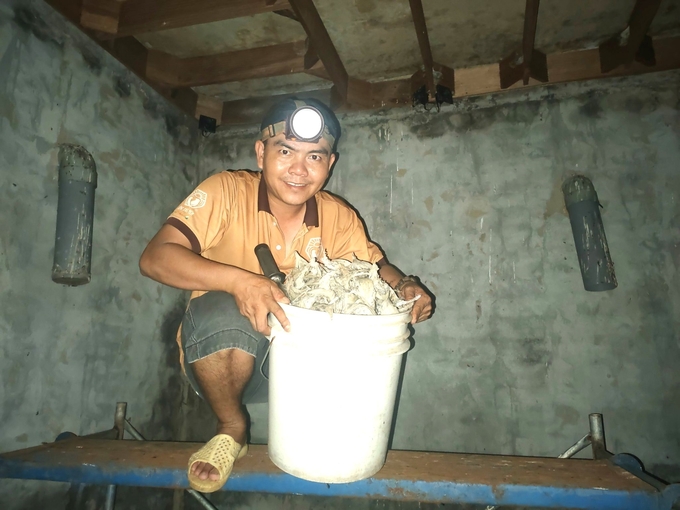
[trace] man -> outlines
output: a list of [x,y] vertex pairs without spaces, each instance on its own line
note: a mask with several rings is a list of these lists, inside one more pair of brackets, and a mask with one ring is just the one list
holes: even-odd
[[402,272],[388,263],[379,249],[367,239],[363,225],[353,210],[341,200],[321,190],[328,178],[336,158],[335,150],[341,133],[339,122],[331,110],[320,101],[287,99],[274,106],[263,119],[260,139],[254,144],[260,174],[244,171],[219,173],[208,178],[175,210],[144,251],[140,260],[142,274],[167,285],[193,291],[178,337],[184,370],[195,391],[208,402],[218,419],[217,435],[189,460],[188,475],[191,487],[204,492],[218,490],[226,481],[236,460],[247,453],[247,421],[242,404],[266,400],[267,385],[265,364],[269,331],[267,316],[271,312],[287,330],[291,326],[279,303],[289,301],[275,283],[262,275],[254,250],[256,245],[266,242],[282,272],[294,268],[296,251],[306,258],[325,249],[329,258],[362,259],[378,264],[381,277],[406,300],[421,294],[412,311],[412,324],[427,319],[432,313],[431,298],[415,277],[404,277]]

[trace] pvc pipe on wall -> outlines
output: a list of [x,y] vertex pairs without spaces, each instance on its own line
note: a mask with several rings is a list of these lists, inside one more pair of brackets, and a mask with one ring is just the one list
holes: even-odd
[[614,289],[618,285],[606,238],[600,211],[600,203],[592,182],[585,176],[577,175],[566,180],[562,186],[566,206],[568,211],[584,286],[586,291],[601,291]]
[[61,144],[59,151],[59,188],[53,269],[52,270],[52,280],[58,283],[74,286],[82,285],[91,282],[91,258],[95,191],[97,184],[97,174],[94,159],[82,146],[70,144]]

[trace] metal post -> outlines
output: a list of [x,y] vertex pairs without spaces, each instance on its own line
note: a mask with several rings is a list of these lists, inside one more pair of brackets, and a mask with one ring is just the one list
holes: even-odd
[[[116,432],[116,440],[122,440],[124,436],[127,403],[123,402],[117,402],[114,417],[114,429]],[[109,485],[107,488],[104,510],[114,510],[116,494],[116,485]]]
[[124,438],[125,426],[126,413],[127,403],[123,402],[119,402],[116,404],[116,408],[114,420],[114,427],[117,431],[117,435],[116,439],[122,440]]
[[590,434],[586,434],[576,443],[559,456],[557,458],[563,459],[570,458],[591,444],[591,439]]
[[[187,489],[186,491],[195,498],[198,503],[204,508],[208,510],[218,510],[204,495],[192,489]],[[125,426],[132,437],[140,441],[145,441],[144,437],[139,432],[131,423],[128,418],[125,422]]]
[[589,415],[590,431],[590,436],[592,444],[593,454],[594,459],[607,459],[613,455],[607,451],[604,430],[602,413],[593,413]]

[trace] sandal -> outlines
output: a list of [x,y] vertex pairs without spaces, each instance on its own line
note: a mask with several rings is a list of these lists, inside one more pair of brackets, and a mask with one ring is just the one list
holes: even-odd
[[[240,459],[246,455],[248,450],[248,444],[244,445],[243,447],[230,436],[226,434],[219,434],[214,437],[199,450],[190,457],[189,461],[187,474],[190,485],[193,489],[201,492],[208,493],[214,492],[222,488],[232,471],[233,465],[236,460]],[[197,462],[203,462],[212,465],[218,472],[220,476],[218,480],[211,480],[210,478],[203,480],[191,472],[193,465]]]

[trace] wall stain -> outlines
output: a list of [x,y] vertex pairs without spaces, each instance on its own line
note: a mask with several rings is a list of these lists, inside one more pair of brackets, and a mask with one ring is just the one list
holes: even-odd
[[603,109],[598,98],[593,94],[588,94],[589,97],[585,103],[579,108],[579,112],[586,117],[594,119],[598,119],[602,117]]
[[581,414],[574,408],[566,405],[558,404],[555,409],[555,414],[557,418],[561,420],[561,426],[563,427],[567,425],[574,425],[578,423],[581,419]]
[[374,11],[376,7],[373,0],[355,0],[354,2],[357,9],[360,13],[368,13]]
[[420,123],[414,123],[414,125],[409,128],[411,133],[421,140],[441,137],[449,131],[453,130],[454,126],[449,119],[449,116],[445,115],[434,117],[426,114],[426,115],[419,118]]
[[454,195],[454,193],[451,189],[440,194],[440,196],[444,201],[449,203],[453,201]]
[[480,209],[476,207],[473,205],[468,208],[465,212],[466,215],[471,218],[476,219],[477,219],[488,214],[488,210]]
[[93,51],[87,48],[80,48],[80,52],[82,56],[85,63],[91,72],[96,76],[100,76],[103,68],[103,64],[101,58]]
[[120,98],[128,98],[131,94],[131,83],[124,76],[118,75],[113,78],[113,88]]
[[30,33],[40,40],[50,44],[60,49],[64,48],[63,34],[61,34],[53,27],[52,27],[43,19],[39,15],[35,10],[24,6],[16,6],[14,9],[14,21],[19,28],[26,32]]
[[544,213],[544,220],[555,214],[561,214],[568,217],[568,213],[565,205],[563,193],[561,187],[561,181],[556,181],[553,187],[550,198],[548,199]]
[[519,341],[519,351],[518,353],[520,361],[529,365],[542,365],[552,360],[552,354],[547,345],[546,338],[524,338]]
[[424,201],[426,207],[429,213],[432,214],[433,212],[433,206],[434,204],[433,199],[430,195],[430,197],[427,197]]
[[146,428],[151,439],[160,440],[167,440],[175,438],[183,416],[178,412],[181,407],[182,376],[179,361],[179,348],[176,341],[178,329],[184,315],[186,304],[186,297],[182,296],[168,313],[162,318],[159,333],[160,340],[164,346],[165,357],[159,365],[157,379],[161,381],[161,392],[153,407],[151,419]]

